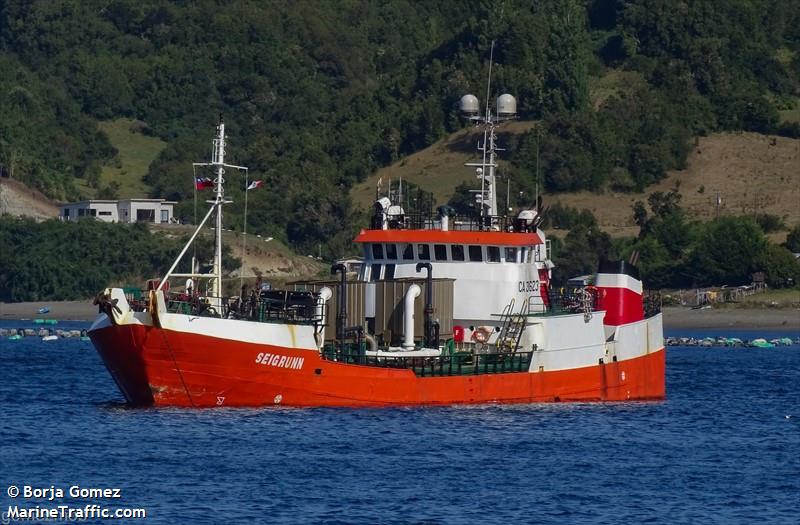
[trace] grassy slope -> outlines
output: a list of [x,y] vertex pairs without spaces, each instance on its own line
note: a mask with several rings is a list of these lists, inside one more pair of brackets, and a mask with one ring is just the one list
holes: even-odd
[[[482,133],[472,128],[459,131],[439,141],[427,148],[403,159],[392,165],[378,171],[354,187],[351,193],[354,203],[361,208],[370,208],[374,200],[377,182],[381,178],[384,190],[390,180],[395,186],[401,177],[403,181],[410,181],[433,193],[436,198],[437,205],[446,203],[452,195],[454,188],[463,182],[472,183],[476,181],[474,168],[465,167],[463,163],[479,161],[477,149],[478,142],[483,140]],[[522,133],[532,128],[535,123],[528,121],[508,122],[501,126],[498,132],[498,143],[502,148],[504,135],[510,133]],[[502,181],[499,185],[503,192],[505,187]]]
[[[746,133],[720,133],[698,139],[688,159],[688,169],[670,172],[665,180],[641,194],[616,194],[612,192],[584,192],[544,196],[545,203],[559,202],[580,209],[588,209],[595,214],[604,230],[615,236],[635,235],[638,231],[633,222],[631,207],[638,199],[645,202],[652,191],[669,191],[678,183],[683,205],[694,219],[707,220],[715,217],[717,192],[722,200],[720,214],[736,214],[764,212],[779,216],[790,226],[800,221],[800,140]],[[473,130],[462,130],[386,168],[380,170],[353,189],[353,200],[357,206],[367,209],[373,204],[377,180],[382,177],[384,186],[389,178],[394,184],[400,178],[411,181],[434,193],[438,204],[448,201],[458,183],[474,181],[474,173],[462,164],[477,159],[475,146],[480,136]],[[596,106],[610,96],[630,89],[643,80],[634,72],[611,71],[602,78],[594,78],[590,83],[591,102]],[[521,133],[533,127],[531,122],[514,122],[502,126],[499,144],[503,144],[502,133]],[[781,113],[784,119],[800,119],[800,107]],[[785,240],[785,233],[778,233],[775,240]],[[502,174],[502,152],[499,169]],[[505,186],[500,182],[500,193]]]
[[693,219],[704,220],[712,219],[717,214],[716,197],[718,193],[722,201],[719,214],[743,214],[762,212],[778,215],[790,226],[800,221],[800,140],[767,136],[751,133],[721,133],[701,138],[688,157],[688,169],[670,172],[667,179],[652,187],[644,194],[624,194],[584,192],[555,196],[545,200],[558,201],[570,206],[589,209],[597,216],[601,226],[612,235],[632,235],[638,231],[633,223],[631,207],[636,200],[644,201],[652,191],[668,191],[677,184],[683,197],[682,204]]
[[[167,144],[156,137],[147,136],[141,132],[144,124],[135,120],[122,118],[117,120],[100,122],[99,126],[119,152],[117,165],[108,165],[103,167],[101,178],[101,187],[115,181],[120,184],[119,196],[123,198],[140,197],[149,197],[150,188],[143,180],[152,162]],[[80,190],[93,197],[97,192],[81,180],[77,180]]]
[[[547,203],[559,202],[580,209],[588,209],[595,214],[604,230],[615,236],[635,235],[638,231],[633,222],[631,207],[637,200],[645,201],[652,191],[668,191],[678,184],[683,198],[682,204],[694,219],[709,220],[716,214],[716,194],[722,198],[721,214],[744,214],[756,211],[778,215],[790,226],[800,221],[800,140],[746,133],[722,133],[700,138],[689,156],[687,170],[670,172],[665,180],[641,194],[619,194],[611,192],[583,192],[543,196]],[[472,169],[464,167],[462,163],[475,158],[455,145],[469,144],[474,147],[477,134],[461,131],[389,167],[380,170],[354,189],[354,203],[363,208],[368,208],[374,199],[376,182],[381,176],[385,185],[388,178],[410,180],[435,193],[438,203],[445,202],[459,183],[472,180]],[[785,234],[777,234],[780,240],[785,239]],[[520,129],[527,123],[519,122]]]
[[[243,247],[247,250],[243,268],[245,277],[253,280],[258,271],[269,281],[280,283],[300,279],[316,277],[324,273],[329,267],[325,264],[312,258],[296,254],[288,247],[276,239],[269,240],[260,236],[249,234],[244,244],[241,232],[223,231],[223,242],[230,247],[233,256],[242,259]],[[176,256],[182,247],[178,240],[194,232],[194,227],[189,225],[168,225],[153,224],[149,227],[153,231],[160,232],[175,240],[174,252]],[[213,241],[213,229],[207,228],[199,235]],[[231,273],[237,280],[240,273],[238,269]]]

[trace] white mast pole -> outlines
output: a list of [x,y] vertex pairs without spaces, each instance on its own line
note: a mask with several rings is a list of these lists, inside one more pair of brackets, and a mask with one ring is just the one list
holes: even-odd
[[[490,101],[491,93],[491,77],[493,61],[493,52],[495,41],[493,40],[491,44],[490,53],[490,59],[487,83],[485,119],[487,125],[484,129],[483,156],[483,161],[481,183],[481,219],[485,216],[487,211],[490,215],[494,213],[493,179],[494,173],[493,166],[493,158],[490,157],[488,169],[491,171],[487,174],[486,152],[487,144],[487,139],[492,140],[493,133]],[[491,210],[486,210],[487,200]],[[493,157],[493,147],[490,151]],[[487,196],[487,184],[489,193]]]
[[240,291],[243,285],[244,274],[246,263],[246,252],[247,218],[248,195],[249,191],[249,170],[245,170],[245,195],[243,229],[242,258],[242,266],[240,272]]
[[[229,201],[224,200],[224,180],[225,168],[229,168],[246,171],[247,167],[224,164],[225,150],[225,139],[224,122],[220,115],[217,135],[213,142],[211,163],[193,163],[193,167],[206,166],[212,168],[215,172],[214,188],[215,198],[206,202],[211,205],[207,214],[197,227],[192,237],[180,253],[167,273],[159,284],[157,291],[161,291],[170,277],[175,276],[198,277],[209,278],[212,296],[211,301],[213,305],[219,309],[221,305],[222,285],[222,206]],[[195,260],[192,258],[192,267],[189,274],[177,274],[172,273],[214,211],[216,211],[215,244],[215,251],[213,265],[210,274],[197,274],[194,267]],[[196,173],[194,183],[196,184]]]
[[224,193],[224,166],[225,145],[224,124],[221,117],[218,129],[218,137],[215,144],[215,150],[213,154],[212,163],[216,165],[217,169],[217,175],[215,183],[216,229],[216,242],[214,262],[214,272],[215,276],[214,283],[212,290],[214,301],[218,307],[221,305],[222,287],[222,212]]

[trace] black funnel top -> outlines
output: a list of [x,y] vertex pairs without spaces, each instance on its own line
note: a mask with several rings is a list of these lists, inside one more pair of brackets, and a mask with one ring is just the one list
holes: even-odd
[[600,261],[597,273],[614,274],[623,274],[628,275],[640,281],[640,274],[637,267],[628,262],[620,260],[621,261]]

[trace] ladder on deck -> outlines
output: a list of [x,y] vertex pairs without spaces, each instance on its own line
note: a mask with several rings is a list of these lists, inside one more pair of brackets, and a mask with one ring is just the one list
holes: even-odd
[[530,300],[524,302],[518,313],[513,312],[515,301],[512,297],[511,302],[505,307],[501,315],[502,327],[496,343],[497,350],[500,352],[515,352],[519,347],[519,342],[527,322],[527,317],[530,311]]

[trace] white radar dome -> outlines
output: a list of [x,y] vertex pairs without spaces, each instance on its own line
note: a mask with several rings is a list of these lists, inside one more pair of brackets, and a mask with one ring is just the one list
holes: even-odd
[[516,99],[512,95],[508,94],[501,94],[497,99],[497,112],[498,116],[503,117],[512,117],[516,115],[517,111],[516,103]]
[[468,116],[476,116],[479,112],[479,102],[476,96],[468,94],[463,96],[460,100],[459,106],[461,111],[463,115]]

